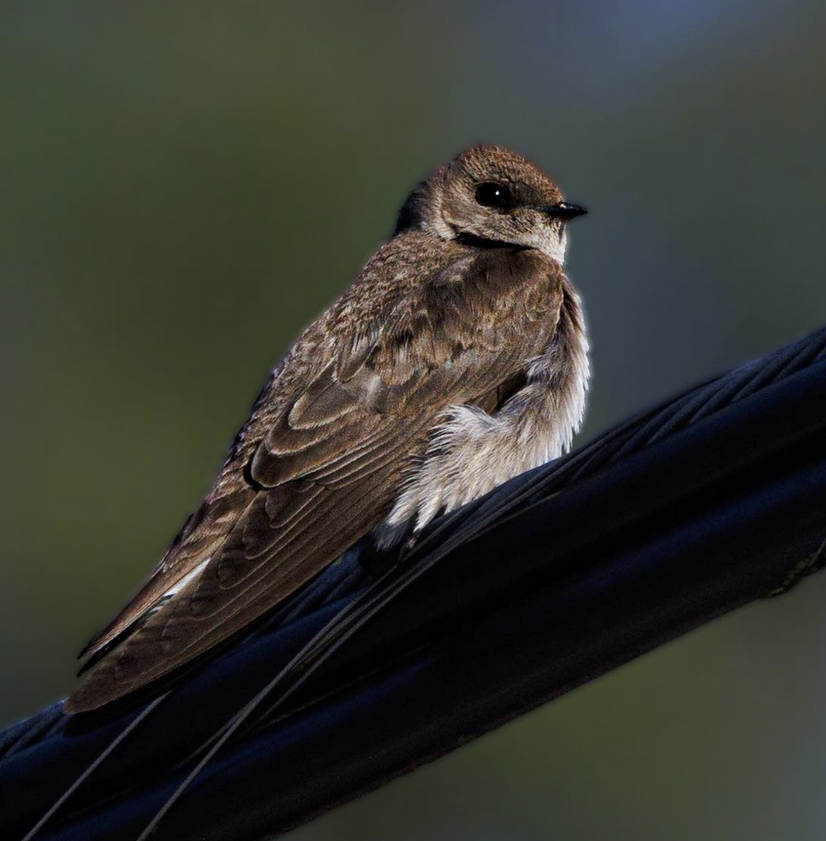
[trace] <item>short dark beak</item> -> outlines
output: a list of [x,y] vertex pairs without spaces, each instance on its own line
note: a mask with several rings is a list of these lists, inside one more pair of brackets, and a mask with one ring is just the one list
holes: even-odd
[[581,206],[564,202],[553,205],[548,205],[540,206],[538,209],[550,216],[554,218],[558,218],[566,221],[588,213],[586,208]]

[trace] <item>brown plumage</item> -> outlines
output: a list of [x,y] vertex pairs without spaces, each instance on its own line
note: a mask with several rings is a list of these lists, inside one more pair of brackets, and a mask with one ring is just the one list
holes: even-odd
[[371,530],[385,545],[521,471],[562,453],[581,419],[588,374],[586,338],[578,298],[563,272],[567,220],[585,211],[564,203],[557,187],[532,164],[507,150],[475,146],[435,172],[413,191],[401,211],[396,233],[368,262],[354,283],[299,339],[272,374],[207,497],[137,595],[84,652],[92,664],[80,688],[64,704],[68,713],[99,707],[194,659],[272,608]]

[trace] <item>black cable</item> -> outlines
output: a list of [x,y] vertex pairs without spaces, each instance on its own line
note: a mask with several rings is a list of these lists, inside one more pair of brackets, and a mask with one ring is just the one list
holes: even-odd
[[[820,566],[826,519],[826,329],[695,388],[619,426],[569,456],[521,476],[486,497],[434,523],[412,553],[386,575],[399,586],[390,608],[380,610],[273,714],[256,719],[256,726],[233,737],[160,824],[156,838],[250,839],[286,829],[451,748],[723,612],[794,583],[797,577]],[[207,740],[344,607],[352,604],[372,581],[352,552],[320,576],[269,623],[202,669],[191,671],[73,795],[36,837],[47,839],[126,839],[136,837],[187,773],[179,763]],[[142,708],[128,703],[70,719],[54,706],[0,733],[0,836],[20,839]]]

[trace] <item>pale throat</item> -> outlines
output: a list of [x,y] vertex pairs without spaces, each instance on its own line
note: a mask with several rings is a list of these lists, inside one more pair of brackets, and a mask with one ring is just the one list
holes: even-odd
[[548,229],[546,235],[542,237],[535,247],[564,267],[568,246],[568,235],[565,226],[562,226],[560,230]]

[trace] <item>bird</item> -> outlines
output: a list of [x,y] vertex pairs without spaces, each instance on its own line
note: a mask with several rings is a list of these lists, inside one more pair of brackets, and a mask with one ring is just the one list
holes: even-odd
[[136,595],[82,651],[81,683],[63,704],[67,715],[92,711],[147,686],[209,652],[268,613],[358,542],[367,539],[381,552],[411,541],[436,517],[476,499],[516,475],[564,454],[583,420],[590,372],[588,335],[580,296],[565,272],[569,222],[588,211],[564,200],[560,187],[535,164],[503,146],[477,145],[463,151],[415,186],[400,209],[392,236],[373,254],[345,292],[302,333],[270,375],[202,504],[190,517]]

